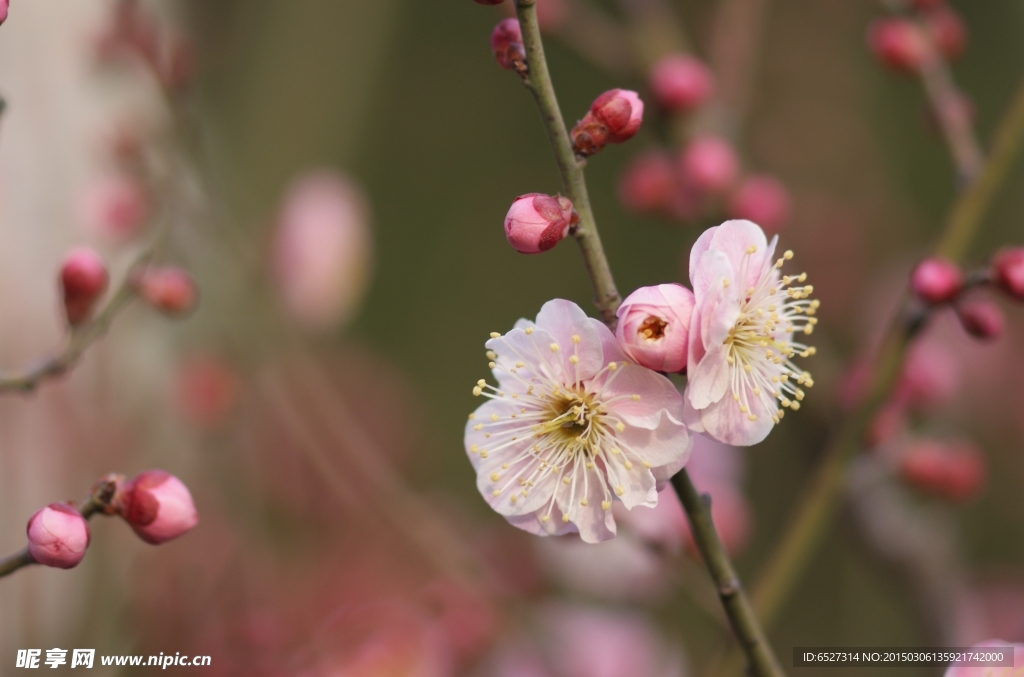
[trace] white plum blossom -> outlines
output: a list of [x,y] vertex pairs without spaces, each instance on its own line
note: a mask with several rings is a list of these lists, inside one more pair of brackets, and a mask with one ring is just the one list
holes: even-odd
[[685,420],[690,429],[731,445],[746,446],[761,442],[784,415],[784,408],[798,409],[808,387],[814,385],[810,374],[797,368],[792,359],[814,355],[815,349],[794,339],[794,335],[810,335],[814,328],[819,300],[807,300],[814,288],[805,284],[806,274],[781,276],[780,267],[794,256],[790,250],[773,261],[777,236],[769,243],[760,227],[748,220],[731,220],[704,232],[691,249],[689,267],[695,302],[689,334]]
[[486,345],[497,387],[480,380],[472,391],[489,399],[469,416],[465,432],[465,449],[477,473],[479,490],[489,504],[515,526],[537,535],[578,533],[585,542],[599,542],[613,537],[616,529],[611,507],[617,499],[627,508],[657,505],[657,484],[681,469],[689,457],[691,438],[683,422],[683,397],[666,377],[629,361],[606,326],[569,301],[557,299],[544,304],[535,323],[521,319],[508,334],[493,333]]

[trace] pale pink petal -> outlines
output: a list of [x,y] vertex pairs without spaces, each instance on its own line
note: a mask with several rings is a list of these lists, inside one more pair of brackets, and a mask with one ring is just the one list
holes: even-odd
[[759,401],[751,402],[751,412],[755,412],[758,417],[757,421],[749,421],[747,413],[741,412],[737,403],[731,398],[724,398],[700,411],[702,424],[708,435],[724,443],[739,446],[750,446],[763,441],[774,426],[771,416]]
[[[592,378],[603,367],[602,341],[591,320],[575,303],[562,299],[555,299],[544,304],[537,316],[537,326],[550,334],[559,348],[557,352],[569,377],[580,381]],[[576,364],[572,364],[569,358],[575,354],[580,361]],[[574,335],[580,338],[578,344],[573,341]]]
[[650,429],[658,426],[663,410],[678,422],[682,421],[683,399],[679,392],[669,379],[655,372],[631,363],[627,363],[613,373],[602,389],[602,397],[616,400],[608,406],[612,413],[623,420],[629,426],[637,426]]
[[718,345],[711,350],[690,373],[687,384],[686,397],[695,409],[702,410],[714,403],[719,402],[725,397],[730,385],[731,370],[727,360],[728,350],[726,346]]
[[[657,502],[657,491],[655,486],[656,482],[650,470],[644,467],[635,455],[626,452],[616,455],[611,455],[607,465],[608,478],[612,489],[626,507],[631,508],[642,505],[652,508]],[[628,460],[631,464],[631,469],[625,468]]]
[[618,434],[618,439],[654,467],[678,464],[681,458],[684,465],[690,455],[692,447],[692,436],[687,433],[685,427],[680,421],[676,421],[664,415],[653,429],[627,426],[625,430]]

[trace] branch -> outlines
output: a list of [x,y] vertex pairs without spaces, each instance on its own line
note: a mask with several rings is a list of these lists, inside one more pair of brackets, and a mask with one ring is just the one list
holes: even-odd
[[19,374],[0,375],[0,394],[11,392],[29,393],[33,391],[44,381],[64,374],[74,365],[89,346],[106,334],[114,319],[136,296],[133,280],[139,268],[147,265],[152,254],[151,250],[146,250],[136,261],[120,286],[103,308],[93,319],[82,325],[71,328],[68,341],[63,351],[26,370]]
[[[85,519],[89,519],[94,515],[101,512],[107,513],[116,492],[117,484],[115,477],[111,476],[98,482],[93,488],[88,498],[79,505],[77,509]],[[25,566],[36,564],[29,552],[27,546],[15,553],[0,559],[0,578],[7,576]]]
[[[580,217],[580,226],[576,234],[597,297],[596,301],[606,324],[614,327],[616,310],[620,301],[598,234],[586,188],[582,165],[577,161],[557,102],[545,59],[536,15],[535,0],[516,0],[516,7],[527,55],[528,71],[523,79],[533,94],[539,108],[566,189]],[[726,614],[746,654],[755,677],[783,677],[783,672],[770,647],[716,532],[707,508],[693,486],[685,467],[673,479],[673,484],[679,494],[691,524],[693,535],[717,587]]]

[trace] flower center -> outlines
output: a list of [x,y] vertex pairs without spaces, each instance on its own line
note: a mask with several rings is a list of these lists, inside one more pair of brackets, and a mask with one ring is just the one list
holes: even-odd
[[656,341],[664,337],[664,331],[667,326],[666,322],[660,318],[652,315],[647,317],[638,330],[638,335],[648,341]]

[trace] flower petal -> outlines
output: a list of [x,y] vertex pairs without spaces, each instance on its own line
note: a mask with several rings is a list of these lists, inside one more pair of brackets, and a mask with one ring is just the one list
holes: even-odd
[[706,434],[713,439],[736,446],[750,446],[763,441],[774,426],[771,416],[775,412],[769,412],[759,400],[755,400],[750,403],[750,412],[758,416],[757,421],[750,421],[747,413],[741,412],[737,403],[731,398],[724,398],[720,401],[710,405],[701,411],[701,420]]
[[664,414],[653,429],[626,426],[626,430],[618,434],[617,438],[624,446],[654,467],[679,464],[681,468],[689,458],[693,443],[692,436],[682,423]]
[[[638,457],[625,451],[619,454],[609,454],[605,455],[608,479],[612,489],[627,509],[640,505],[653,507],[657,500],[656,482],[651,470],[644,467]],[[626,464],[627,460],[631,466],[627,469]]]
[[[592,378],[604,365],[601,339],[590,319],[577,304],[563,299],[554,299],[544,304],[537,316],[537,326],[552,336],[570,383]],[[570,359],[574,354],[578,359],[578,363],[573,364]],[[573,341],[574,336],[579,337],[578,342]]]
[[686,390],[686,396],[695,409],[702,410],[714,403],[721,401],[729,388],[731,372],[727,359],[729,350],[727,346],[719,345],[706,354],[699,364],[690,372]]
[[613,400],[607,407],[612,415],[622,419],[627,425],[651,429],[658,427],[662,410],[677,422],[681,422],[683,414],[683,397],[668,378],[648,369],[632,363],[624,363],[624,365],[609,375],[600,391],[600,399],[604,401]]

